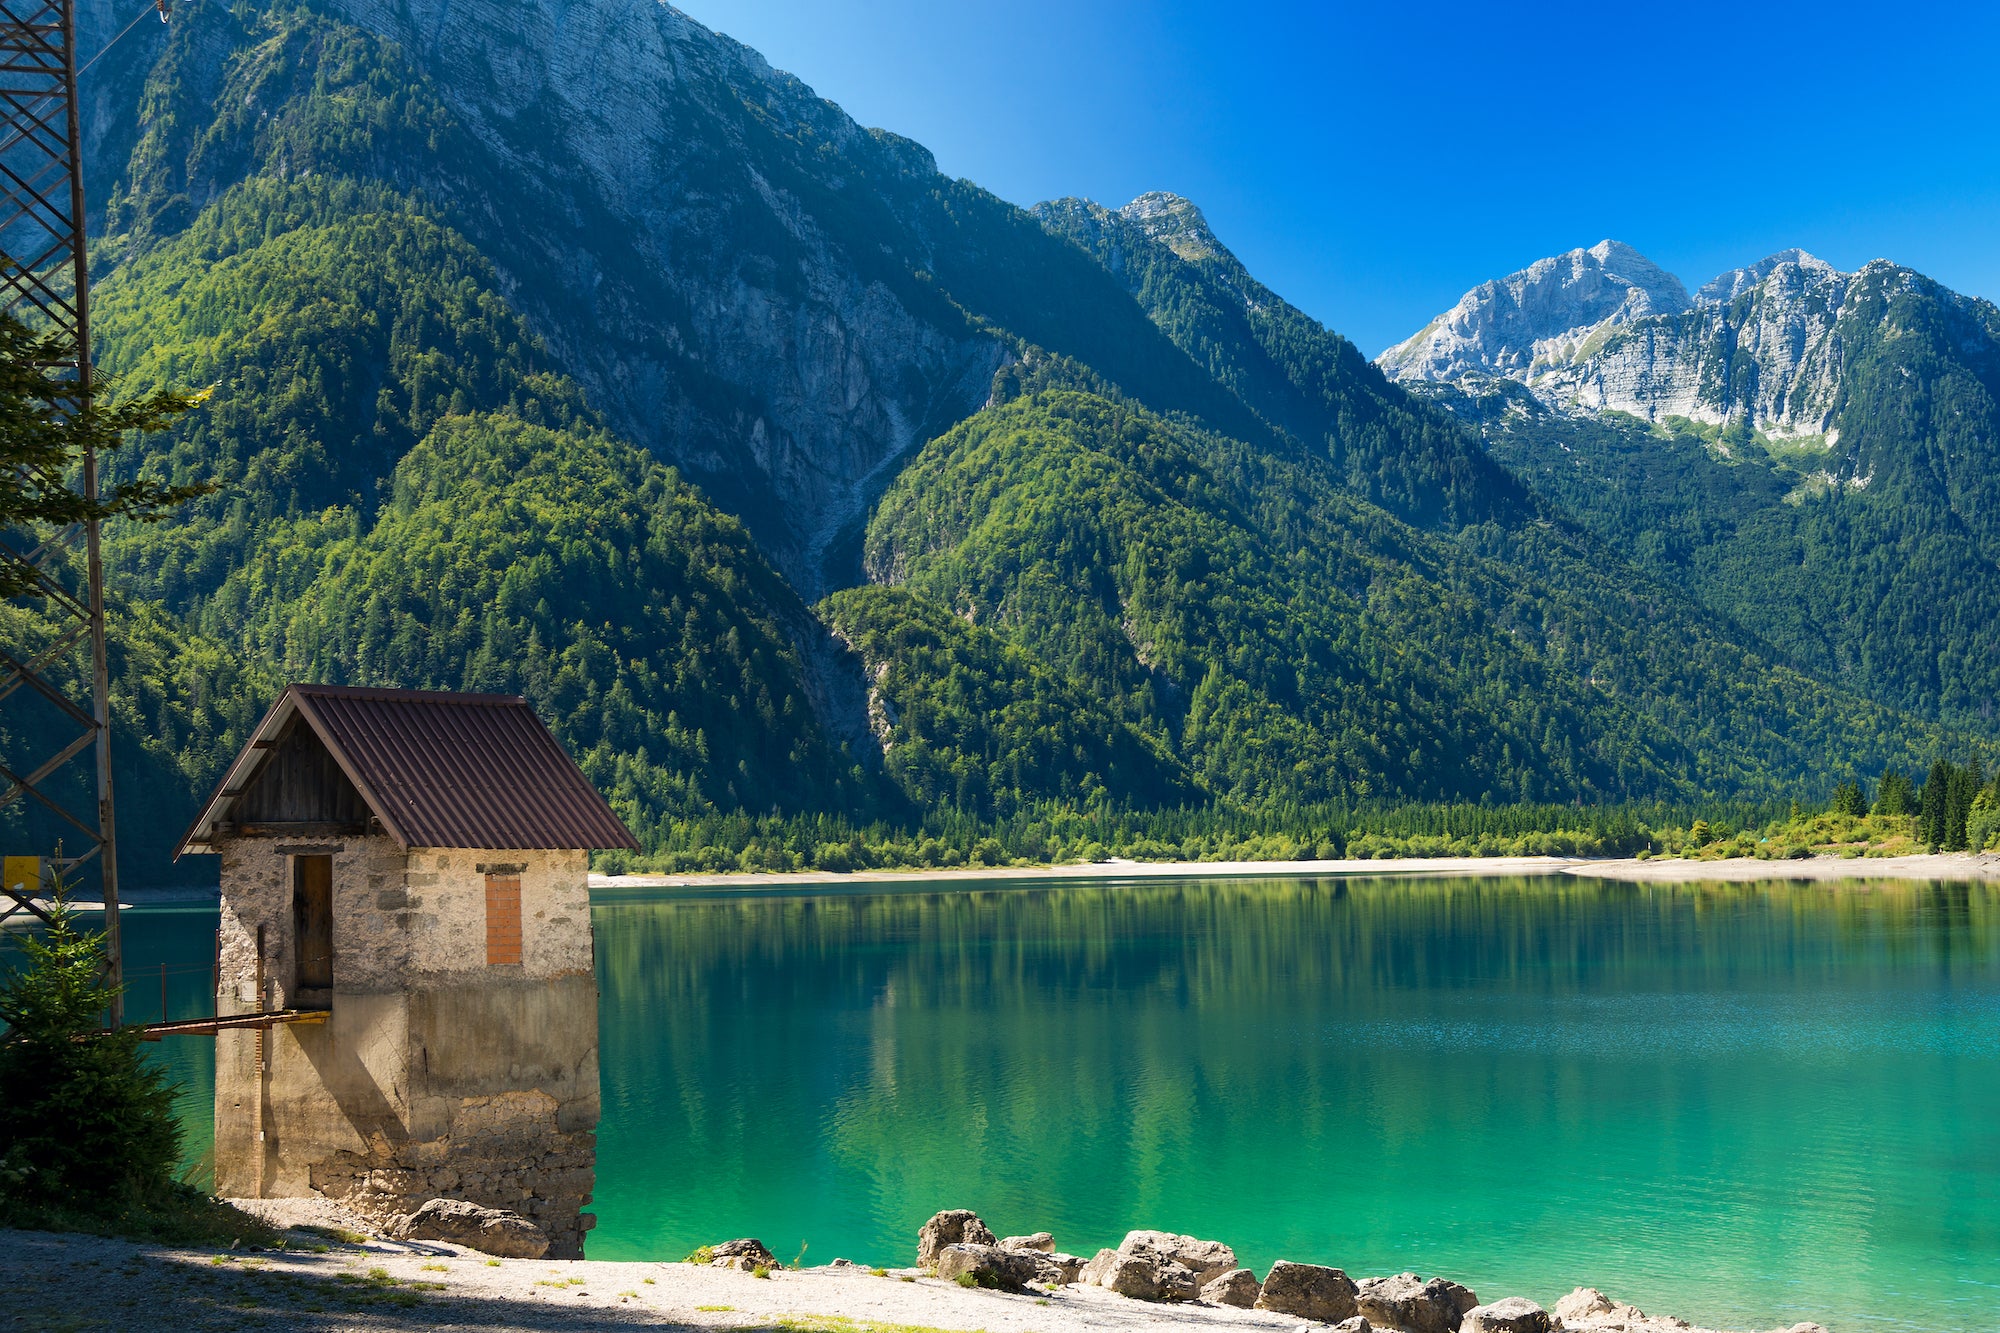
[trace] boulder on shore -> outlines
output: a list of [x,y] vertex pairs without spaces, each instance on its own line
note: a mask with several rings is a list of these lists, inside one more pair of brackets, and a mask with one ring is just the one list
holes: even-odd
[[1534,1302],[1522,1297],[1510,1297],[1485,1305],[1477,1306],[1466,1312],[1460,1325],[1460,1333],[1552,1333],[1558,1326],[1544,1309]]
[[759,1268],[774,1271],[782,1270],[783,1266],[760,1240],[753,1238],[738,1238],[710,1246],[711,1266],[752,1272]]
[[1118,1248],[1120,1252],[1145,1258],[1155,1258],[1180,1265],[1192,1273],[1198,1288],[1238,1267],[1237,1259],[1231,1247],[1219,1242],[1203,1240],[1190,1236],[1147,1230],[1135,1230],[1128,1233]]
[[925,1222],[919,1232],[916,1267],[928,1269],[935,1265],[939,1254],[945,1247],[955,1244],[996,1245],[996,1236],[974,1212],[964,1209],[942,1210]]
[[1478,1297],[1468,1288],[1438,1277],[1425,1281],[1416,1274],[1407,1272],[1390,1277],[1370,1278],[1359,1281],[1356,1301],[1357,1311],[1375,1326],[1398,1330],[1402,1333],[1457,1333],[1465,1313],[1479,1305]]
[[1199,1291],[1199,1299],[1208,1303],[1246,1309],[1254,1307],[1263,1287],[1249,1268],[1236,1268],[1203,1284]]
[[[1598,1289],[1580,1286],[1574,1289],[1555,1303],[1552,1313],[1555,1318],[1565,1322],[1597,1316],[1615,1314],[1620,1306]],[[1633,1314],[1644,1317],[1635,1307],[1624,1307],[1632,1310]]]
[[1001,1239],[998,1243],[1002,1249],[1037,1251],[1046,1253],[1054,1251],[1054,1242],[1052,1234],[1044,1231],[1025,1236],[1012,1236]]
[[498,1257],[542,1258],[551,1244],[548,1236],[531,1221],[512,1211],[484,1207],[459,1200],[431,1199],[410,1214],[397,1218],[386,1231],[394,1239],[453,1243]]
[[1021,1251],[1035,1256],[1041,1271],[1040,1280],[1049,1285],[1067,1285],[1077,1282],[1087,1262],[1082,1257],[1061,1252],[1045,1253],[1037,1251]]
[[936,1254],[937,1277],[953,1281],[969,1276],[974,1285],[1008,1291],[1022,1291],[1041,1276],[1040,1256],[1031,1251],[1004,1249],[996,1245],[979,1243],[954,1243],[946,1246]]
[[1366,1317],[1357,1315],[1332,1326],[1332,1333],[1374,1333],[1374,1327]]
[[1314,1322],[1332,1324],[1351,1318],[1358,1313],[1355,1298],[1358,1287],[1341,1269],[1281,1260],[1273,1265],[1266,1278],[1254,1308],[1297,1316]]
[[1156,1255],[1129,1254],[1119,1250],[1103,1249],[1082,1269],[1079,1279],[1083,1284],[1101,1286],[1130,1298],[1156,1301],[1193,1299],[1197,1292],[1193,1273],[1183,1265]]

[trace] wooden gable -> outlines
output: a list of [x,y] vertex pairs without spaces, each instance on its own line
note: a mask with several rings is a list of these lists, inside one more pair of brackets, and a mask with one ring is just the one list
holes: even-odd
[[229,811],[230,822],[238,826],[299,825],[364,826],[373,812],[310,725],[295,714],[268,746],[267,753]]

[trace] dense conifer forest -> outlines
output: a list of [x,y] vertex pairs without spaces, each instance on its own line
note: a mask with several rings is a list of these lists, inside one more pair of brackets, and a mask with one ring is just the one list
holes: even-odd
[[[1532,425],[1502,430],[1390,384],[1350,345],[1257,284],[1189,209],[1133,218],[1072,200],[1027,212],[936,172],[920,147],[868,130],[689,23],[676,39],[729,96],[662,79],[693,207],[654,218],[668,242],[561,200],[609,199],[588,176],[515,184],[504,127],[417,50],[326,3],[201,7],[156,56],[109,66],[103,105],[139,129],[100,142],[97,322],[101,365],[122,393],[213,387],[209,402],[129,456],[121,476],[215,486],[169,521],[111,532],[120,776],[134,883],[213,872],[167,865],[173,838],[279,686],[292,679],[524,693],[646,845],[638,863],[685,869],[966,865],[1097,856],[1221,858],[1533,851],[1782,854],[1820,844],[1975,846],[1994,831],[1985,706],[1993,661],[1984,533],[1932,531],[1922,507],[1759,504],[1796,486],[1782,459],[1655,450],[1656,432],[1608,421],[1592,463],[1561,463]],[[749,288],[770,308],[852,291],[826,322],[903,331],[900,363],[865,367],[903,443],[882,462],[830,462],[771,425],[796,408],[764,363],[700,350],[701,299]],[[1784,581],[1782,551],[1803,541],[1846,551],[1843,577],[1809,588]],[[855,509],[839,523],[777,498],[788,476],[771,456]],[[1920,661],[1903,652],[1918,627],[1944,625],[1953,651]],[[32,639],[32,604],[7,622]]]

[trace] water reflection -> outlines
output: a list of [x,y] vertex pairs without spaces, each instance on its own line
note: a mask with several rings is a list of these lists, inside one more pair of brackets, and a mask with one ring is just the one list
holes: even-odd
[[[1279,1257],[1326,1259],[1358,1272],[1444,1271],[1491,1297],[1517,1291],[1549,1301],[1578,1280],[1711,1325],[1767,1328],[1819,1316],[1839,1327],[1958,1330],[1989,1324],[2000,1261],[2000,897],[1992,886],[1939,884],[1647,886],[1541,879],[1172,882],[762,896],[603,896],[596,909],[603,1098],[593,1258],[661,1257],[725,1236],[756,1233],[787,1257],[904,1260],[920,1219],[940,1205],[973,1205],[1004,1231],[1048,1229],[1084,1253],[1140,1224],[1227,1238],[1258,1268]],[[211,909],[137,909],[126,916],[132,1017],[152,1018],[164,960],[173,1017],[207,1012],[215,914]],[[205,1152],[214,1050],[202,1039],[149,1047],[181,1077],[191,1159]]]
[[1692,1317],[1766,1326],[1813,1315],[1872,1313],[1892,1327],[1966,1327],[1966,1269],[2000,1251],[2000,1139],[1988,1110],[2000,1094],[2000,935],[1991,888],[1950,884],[1649,886],[1540,879],[1179,882],[743,898],[601,898],[597,911],[605,1101],[595,1257],[658,1256],[726,1235],[758,1234],[781,1251],[810,1240],[812,1257],[897,1261],[932,1208],[972,1205],[1006,1231],[1048,1229],[1082,1253],[1138,1224],[1220,1235],[1259,1267],[1277,1257],[1320,1258],[1367,1272],[1446,1271],[1493,1295],[1518,1290],[1549,1300],[1579,1280]]

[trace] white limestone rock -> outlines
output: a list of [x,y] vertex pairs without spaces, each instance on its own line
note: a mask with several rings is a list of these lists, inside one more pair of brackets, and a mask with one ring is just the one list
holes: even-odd
[[[1630,247],[1608,239],[1586,250],[1575,250],[1474,288],[1417,334],[1377,358],[1384,373],[1410,386],[1451,385],[1476,393],[1508,380],[1526,386],[1543,407],[1578,416],[1616,410],[1656,422],[1674,415],[1713,425],[1744,423],[1771,436],[1832,449],[1838,442],[1834,421],[1843,393],[1842,315],[1861,307],[1885,284],[1929,281],[1880,259],[1849,274],[1802,250],[1788,249],[1714,278],[1693,293]],[[1964,298],[1937,288],[1941,300],[1965,302]]]
[[1011,1250],[1029,1250],[1050,1253],[1054,1252],[1054,1240],[1051,1232],[1038,1232],[1023,1236],[1011,1236],[1001,1239],[998,1243],[1001,1248]]
[[916,1267],[931,1268],[937,1263],[939,1254],[947,1247],[956,1244],[991,1246],[996,1245],[996,1237],[977,1214],[968,1209],[948,1209],[936,1213],[921,1226],[918,1239]]
[[1206,1303],[1247,1309],[1254,1308],[1263,1286],[1249,1268],[1237,1268],[1212,1279],[1200,1287],[1199,1298]]
[[1356,1308],[1376,1326],[1408,1333],[1455,1333],[1465,1313],[1479,1304],[1476,1294],[1462,1285],[1436,1276],[1426,1281],[1414,1273],[1408,1272],[1388,1277],[1362,1279],[1358,1284]]
[[1627,245],[1608,239],[1594,246],[1543,260],[1505,278],[1480,284],[1411,338],[1384,353],[1378,362],[1394,379],[1446,382],[1481,376],[1527,380],[1543,368],[1572,361],[1593,333],[1653,315],[1679,313],[1692,305],[1681,282]]
[[1559,1327],[1552,1319],[1549,1313],[1536,1303],[1523,1297],[1510,1297],[1485,1305],[1477,1306],[1465,1313],[1458,1333],[1551,1333]]
[[1128,1232],[1118,1248],[1123,1253],[1178,1264],[1193,1274],[1197,1288],[1237,1268],[1237,1260],[1233,1249],[1222,1243],[1179,1234],[1145,1230]]
[[431,1199],[410,1214],[397,1220],[387,1231],[394,1239],[448,1242],[504,1258],[541,1258],[550,1250],[549,1236],[515,1211],[489,1208],[458,1200]]
[[1254,1308],[1301,1317],[1316,1322],[1333,1324],[1356,1316],[1357,1285],[1339,1268],[1279,1260],[1269,1270]]

